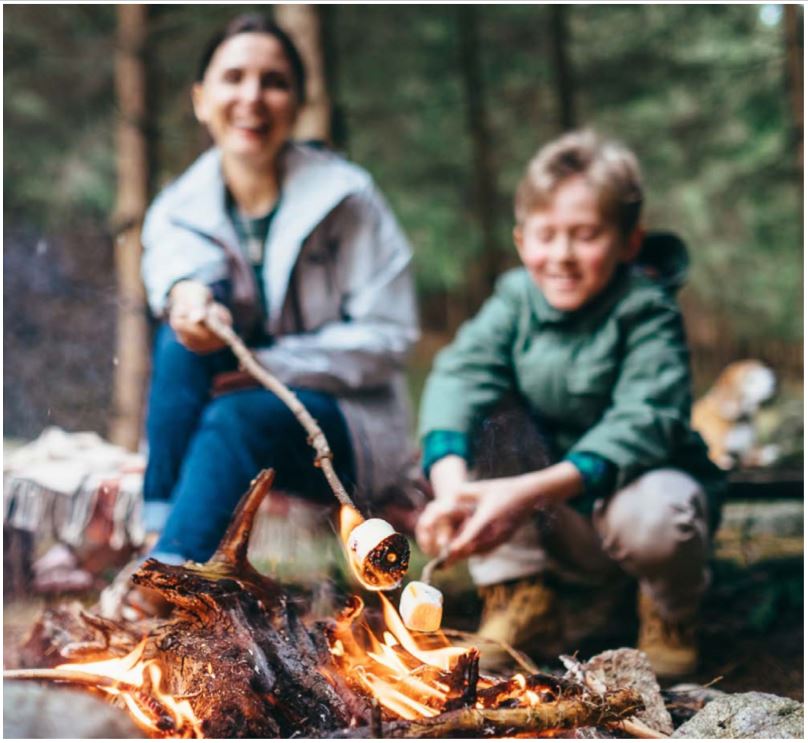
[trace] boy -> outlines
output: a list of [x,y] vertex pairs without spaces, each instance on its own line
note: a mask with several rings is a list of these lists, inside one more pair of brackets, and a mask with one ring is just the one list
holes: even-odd
[[[723,478],[689,424],[691,404],[689,362],[681,316],[672,291],[681,283],[684,246],[671,235],[643,236],[639,223],[643,194],[636,157],[624,147],[587,131],[570,133],[542,148],[530,163],[516,193],[514,241],[524,267],[505,274],[478,315],[462,327],[453,343],[438,355],[423,396],[420,423],[425,466],[436,494],[415,528],[419,544],[428,555],[446,551],[450,561],[469,556],[469,569],[485,600],[480,635],[535,653],[559,649],[561,620],[550,576],[600,583],[625,573],[639,580],[640,648],[647,653],[658,675],[678,676],[693,672],[698,661],[694,626],[700,599],[707,586],[710,537],[718,522]],[[513,398],[542,434],[525,434],[549,449],[549,467],[480,480],[479,464],[492,456],[480,446],[484,420],[504,398]]]

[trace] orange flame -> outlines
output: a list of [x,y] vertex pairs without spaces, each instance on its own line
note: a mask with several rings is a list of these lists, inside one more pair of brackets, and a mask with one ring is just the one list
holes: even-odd
[[[330,648],[334,661],[347,679],[378,700],[381,706],[395,717],[411,720],[438,715],[449,698],[451,688],[441,677],[450,673],[462,655],[468,653],[467,649],[451,646],[441,633],[431,634],[428,639],[416,639],[407,629],[392,603],[382,594],[378,594],[381,601],[386,628],[379,639],[365,622],[357,622],[361,627],[362,642],[354,636],[354,627],[343,625],[331,639]],[[489,682],[480,680],[479,688],[490,686]]]
[[111,680],[110,685],[99,685],[99,689],[111,697],[120,699],[140,727],[152,736],[167,737],[203,737],[200,724],[187,700],[179,700],[162,690],[162,671],[156,660],[144,661],[142,657],[146,644],[145,639],[127,655],[93,662],[60,664],[56,669],[96,675]]

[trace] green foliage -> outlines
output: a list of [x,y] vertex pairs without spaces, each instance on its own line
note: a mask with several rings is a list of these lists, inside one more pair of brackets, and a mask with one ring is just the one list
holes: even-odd
[[8,223],[29,222],[54,227],[70,222],[77,212],[103,220],[114,202],[114,160],[113,139],[114,113],[112,56],[114,45],[115,11],[113,6],[52,6],[18,5],[4,8],[4,213]]

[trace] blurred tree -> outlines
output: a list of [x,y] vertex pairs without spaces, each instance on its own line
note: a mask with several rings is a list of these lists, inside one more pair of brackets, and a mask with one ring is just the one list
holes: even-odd
[[466,317],[475,313],[491,292],[500,270],[500,254],[496,225],[498,216],[497,203],[497,174],[494,162],[488,116],[485,84],[483,79],[481,62],[482,52],[479,43],[477,6],[461,5],[456,7],[460,49],[459,62],[465,99],[468,134],[471,141],[473,193],[470,217],[478,223],[481,236],[481,254],[472,263],[467,274],[464,288],[465,300],[462,304],[462,316],[449,321],[450,326],[455,326]]
[[148,32],[148,7],[143,4],[117,5],[118,27],[115,67],[115,87],[119,110],[116,146],[117,156],[117,198],[112,220],[115,239],[115,266],[118,291],[116,349],[112,407],[109,434],[110,441],[136,451],[140,440],[144,407],[144,398],[149,368],[148,359],[149,336],[143,287],[140,277],[141,243],[141,227],[149,199],[149,161],[146,129],[147,113],[146,68],[145,61]]
[[573,129],[577,126],[577,119],[575,111],[575,89],[568,49],[569,44],[567,16],[567,6],[555,4],[550,7],[551,29],[550,36],[556,89],[559,105],[559,123],[561,131]]
[[308,4],[278,4],[273,6],[276,22],[289,34],[302,56],[306,70],[306,102],[299,113],[294,132],[296,138],[331,143],[331,108],[324,68],[324,59],[319,6]]
[[802,19],[803,9],[797,5],[788,4],[784,6],[784,34],[787,89],[791,108],[792,122],[792,135],[797,152],[797,163],[800,171],[799,180],[802,184],[803,158],[804,104],[804,74],[803,24]]

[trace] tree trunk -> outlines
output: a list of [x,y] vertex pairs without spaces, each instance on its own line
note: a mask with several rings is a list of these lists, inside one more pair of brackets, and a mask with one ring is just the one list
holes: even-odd
[[143,287],[140,279],[141,227],[148,200],[148,155],[145,128],[146,112],[146,74],[144,60],[144,50],[147,34],[147,7],[143,5],[119,5],[118,10],[118,43],[115,68],[115,85],[120,115],[117,132],[117,200],[113,221],[115,240],[115,262],[118,293],[117,336],[113,390],[113,410],[109,434],[112,441],[134,451],[140,440],[146,381],[148,373],[148,334]]
[[457,7],[460,48],[460,66],[465,96],[468,132],[472,142],[473,162],[473,208],[482,236],[482,255],[469,266],[467,313],[474,313],[491,292],[499,270],[499,247],[496,234],[497,186],[497,175],[494,163],[483,76],[480,62],[478,9],[474,6],[462,5]]
[[276,21],[290,36],[301,54],[306,70],[306,103],[300,110],[294,134],[297,139],[306,140],[315,140],[331,144],[330,124],[331,120],[331,107],[324,68],[324,59],[320,16],[317,6],[310,4],[277,4],[274,10]]
[[576,125],[576,115],[574,101],[574,84],[569,56],[568,12],[566,6],[554,4],[550,6],[550,42],[558,103],[559,123],[562,131],[574,129]]
[[792,117],[792,129],[800,184],[802,184],[804,163],[803,156],[804,97],[803,90],[804,81],[803,74],[803,62],[804,58],[802,28],[800,16],[801,10],[800,6],[787,4],[784,7],[784,22],[786,65],[786,81]]

